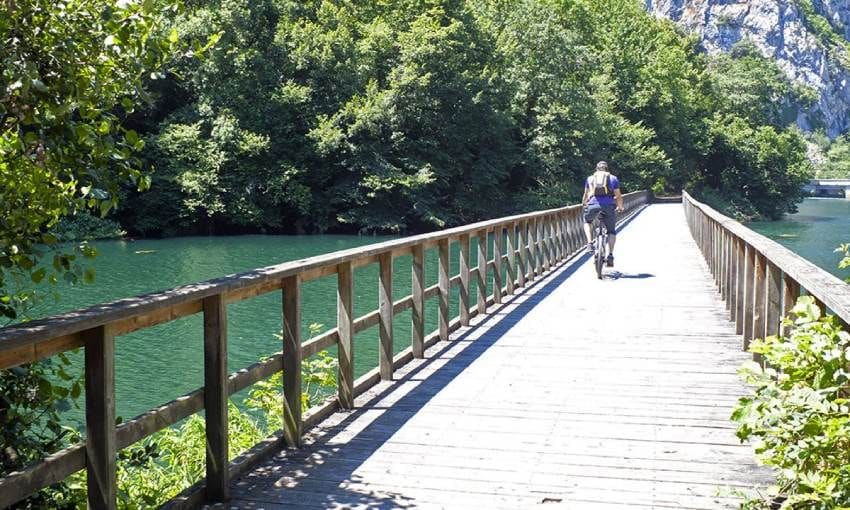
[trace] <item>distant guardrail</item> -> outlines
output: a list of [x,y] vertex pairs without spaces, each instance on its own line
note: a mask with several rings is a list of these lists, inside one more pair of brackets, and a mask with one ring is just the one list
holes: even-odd
[[813,179],[803,186],[803,191],[809,195],[822,196],[844,197],[850,200],[850,179]]

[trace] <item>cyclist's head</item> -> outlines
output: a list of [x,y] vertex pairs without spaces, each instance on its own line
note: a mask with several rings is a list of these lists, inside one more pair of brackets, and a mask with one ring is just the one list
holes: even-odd
[[604,161],[599,161],[596,166],[596,171],[600,171],[607,172],[608,170],[608,164]]

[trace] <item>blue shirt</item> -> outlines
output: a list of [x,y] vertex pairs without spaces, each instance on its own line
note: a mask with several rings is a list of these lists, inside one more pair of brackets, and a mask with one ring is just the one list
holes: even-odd
[[[608,182],[612,196],[603,196],[597,197],[591,194],[591,195],[588,201],[588,205],[592,205],[596,204],[606,206],[615,204],[615,200],[613,196],[613,191],[619,188],[619,180],[614,174],[608,174],[609,176]],[[592,193],[596,186],[594,179],[595,173],[587,177],[585,184],[585,190],[590,189]]]

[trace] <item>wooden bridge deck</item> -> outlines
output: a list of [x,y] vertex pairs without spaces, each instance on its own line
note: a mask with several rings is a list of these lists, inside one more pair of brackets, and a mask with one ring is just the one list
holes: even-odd
[[397,372],[393,383],[380,383],[356,400],[356,410],[337,413],[307,434],[304,449],[283,451],[247,475],[232,482],[232,499],[226,508],[527,508],[539,505],[575,509],[618,508],[734,508],[734,491],[767,482],[766,473],[755,466],[750,446],[740,445],[727,418],[735,401],[745,390],[736,375],[736,367],[747,358],[702,257],[686,226],[680,204],[658,204],[647,208],[622,230],[616,252],[617,265],[605,281],[597,281],[585,255],[572,260],[452,335],[452,342],[438,344]]

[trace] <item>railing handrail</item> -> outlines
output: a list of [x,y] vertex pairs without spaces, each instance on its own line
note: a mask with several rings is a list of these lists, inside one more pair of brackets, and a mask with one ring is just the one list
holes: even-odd
[[[466,225],[323,254],[186,285],[97,305],[0,329],[0,360],[3,353],[26,345],[80,332],[90,328],[133,318],[161,308],[177,306],[192,301],[197,301],[216,294],[224,294],[250,288],[298,274],[302,274],[302,281],[328,275],[319,273],[304,278],[303,273],[346,262],[355,262],[359,259],[370,259],[386,252],[401,250],[423,243],[428,247],[433,247],[438,241],[476,232],[483,229],[489,230],[510,223],[535,219],[581,207],[579,204],[564,207],[545,210],[482,221]],[[639,191],[625,195],[629,196],[645,192]]]
[[850,286],[837,277],[767,237],[754,231],[737,221],[696,200],[689,194],[683,191],[683,200],[688,202],[729,232],[745,242],[764,256],[784,273],[793,279],[804,289],[846,323],[850,323]]
[[[203,486],[182,501],[191,506],[205,496],[216,501],[226,500],[229,480],[261,455],[254,451],[245,462],[228,463],[227,396],[283,370],[283,437],[287,445],[300,445],[303,428],[317,423],[335,409],[353,407],[354,397],[382,379],[392,379],[393,369],[414,358],[423,358],[424,349],[438,340],[448,340],[450,332],[469,324],[470,319],[539,277],[584,247],[580,206],[576,205],[516,215],[331,253],[101,305],[0,330],[0,370],[84,346],[85,368],[86,441],[70,446],[0,480],[0,508],[13,503],[80,470],[87,469],[89,507],[116,508],[116,452],[201,410],[205,410],[207,467]],[[203,315],[204,386],[119,425],[115,425],[115,341],[118,336],[194,314]],[[250,366],[228,374],[227,359],[227,304],[274,291],[282,293],[283,350]],[[334,274],[337,280],[337,327],[305,342],[301,341],[301,283]],[[336,344],[340,373],[337,383],[337,400],[329,400],[301,416],[301,360]],[[354,268],[371,263],[379,265],[377,310],[355,318],[353,304]],[[354,380],[353,359],[354,334],[377,325],[379,329],[379,367]],[[393,258],[411,254],[411,293],[393,302]],[[411,309],[411,346],[393,356],[393,317]],[[424,276],[425,249],[438,248],[438,283],[425,288]],[[426,299],[438,296],[438,329],[426,336],[424,314]],[[623,195],[627,214],[637,213],[650,196],[647,190]],[[450,243],[459,243],[459,274],[449,274]],[[449,303],[452,286],[460,287],[459,316],[449,317]],[[471,241],[478,237],[477,267],[471,267]],[[256,445],[266,454],[278,444],[274,440]],[[475,305],[469,305],[472,278],[477,287]],[[488,233],[493,232],[493,258],[488,258]],[[493,292],[487,296],[488,278],[492,276]],[[503,283],[502,268],[508,276]]]

